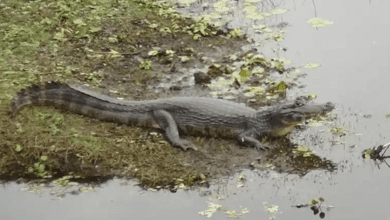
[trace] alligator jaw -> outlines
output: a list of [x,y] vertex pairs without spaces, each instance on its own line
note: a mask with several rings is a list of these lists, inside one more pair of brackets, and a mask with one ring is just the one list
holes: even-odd
[[277,112],[284,122],[293,123],[299,123],[312,118],[316,115],[323,114],[327,113],[331,111],[336,107],[333,103],[329,102],[322,104],[317,104],[311,103],[307,97],[302,96],[297,98],[293,104],[287,104],[276,110],[275,112]]
[[286,103],[279,106],[272,110],[270,119],[271,129],[270,133],[274,136],[283,136],[292,131],[295,126],[307,120],[312,118],[317,115],[327,113],[331,111],[335,108],[334,104],[330,102],[322,104],[318,104],[310,103],[308,98],[303,96],[298,98],[292,103]]
[[333,103],[329,102],[325,104],[310,104],[303,106],[299,108],[299,112],[304,114],[305,118],[305,120],[309,119],[316,115],[321,114],[327,113],[331,111],[335,108],[335,105]]

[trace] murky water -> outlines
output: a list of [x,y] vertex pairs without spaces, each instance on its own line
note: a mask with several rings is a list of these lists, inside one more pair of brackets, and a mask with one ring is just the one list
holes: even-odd
[[[85,192],[78,195],[68,195],[61,199],[45,194],[39,196],[21,190],[22,185],[8,184],[0,191],[0,219],[145,219],[205,219],[199,212],[207,209],[210,202],[222,205],[221,210],[212,215],[212,219],[227,219],[226,210],[234,210],[239,213],[246,208],[250,212],[241,216],[244,219],[268,219],[272,214],[264,209],[264,202],[277,206],[280,213],[276,215],[276,219],[314,219],[313,211],[307,208],[299,209],[291,206],[306,203],[311,199],[322,197],[326,200],[322,207],[327,219],[387,219],[390,214],[388,207],[387,185],[390,181],[389,168],[385,163],[377,165],[372,161],[366,161],[361,156],[362,150],[390,142],[390,118],[385,118],[390,112],[390,76],[388,72],[390,68],[390,44],[389,40],[390,26],[390,16],[388,12],[390,5],[389,1],[345,0],[315,1],[315,7],[312,1],[297,0],[277,3],[277,7],[289,11],[269,18],[262,22],[245,19],[245,5],[262,5],[270,11],[273,7],[270,0],[256,3],[239,1],[226,2],[229,17],[227,28],[242,27],[255,42],[263,37],[250,26],[264,24],[269,26],[287,22],[289,26],[285,28],[284,41],[268,46],[269,50],[280,47],[288,48],[286,52],[278,52],[280,56],[293,61],[292,66],[303,66],[311,61],[322,65],[319,69],[303,70],[308,76],[301,81],[307,87],[293,92],[308,94],[316,93],[318,102],[332,101],[338,106],[334,112],[337,116],[336,125],[345,129],[345,135],[332,136],[328,131],[317,133],[321,128],[310,128],[295,138],[296,142],[305,144],[319,155],[338,163],[338,171],[331,173],[324,171],[313,171],[302,177],[269,171],[241,171],[246,177],[246,181],[241,181],[234,175],[209,188],[204,188],[193,191],[163,192],[145,192],[132,185],[120,186],[119,180],[110,181],[93,192]],[[187,13],[212,13],[215,2],[204,2],[190,6]],[[328,27],[316,29],[308,25],[307,21],[315,16],[335,22]],[[220,199],[215,199],[215,195],[219,195]],[[266,47],[259,44],[259,49]]]

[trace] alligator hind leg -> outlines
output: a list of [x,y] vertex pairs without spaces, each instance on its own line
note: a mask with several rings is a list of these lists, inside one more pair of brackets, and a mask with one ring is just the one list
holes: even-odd
[[191,143],[185,140],[180,139],[177,125],[171,114],[166,111],[162,110],[157,110],[153,112],[153,114],[155,121],[159,124],[160,128],[164,130],[165,132],[165,136],[171,144],[175,146],[180,147],[184,150],[186,150],[189,148],[194,149],[192,150],[197,150],[197,148]]

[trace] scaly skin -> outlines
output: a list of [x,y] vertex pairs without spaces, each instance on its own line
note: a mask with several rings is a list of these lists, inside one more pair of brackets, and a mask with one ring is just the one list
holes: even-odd
[[298,124],[320,113],[328,112],[334,109],[334,105],[329,102],[325,104],[313,104],[305,97],[298,97],[295,101],[282,103],[263,110],[256,110],[234,102],[218,99],[198,97],[180,97],[143,101],[122,101],[93,93],[89,91],[54,82],[50,82],[40,86],[34,85],[17,93],[12,102],[12,111],[14,116],[24,107],[30,105],[50,105],[76,113],[104,121],[115,122],[121,124],[162,129],[166,138],[172,145],[186,149],[190,148],[197,150],[194,145],[180,138],[179,131],[190,135],[203,136],[201,135],[236,139],[240,144],[265,149],[258,139],[262,136],[268,135],[273,136],[282,136],[288,133]]

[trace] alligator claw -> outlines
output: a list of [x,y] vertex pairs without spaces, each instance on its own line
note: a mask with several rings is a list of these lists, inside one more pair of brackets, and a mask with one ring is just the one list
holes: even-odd
[[196,146],[195,146],[191,143],[187,141],[183,140],[181,140],[181,143],[178,143],[177,146],[182,148],[185,151],[187,151],[188,147],[189,148],[193,150],[196,151],[198,150]]
[[260,145],[255,147],[259,150],[265,151],[270,149],[268,146],[261,144]]

